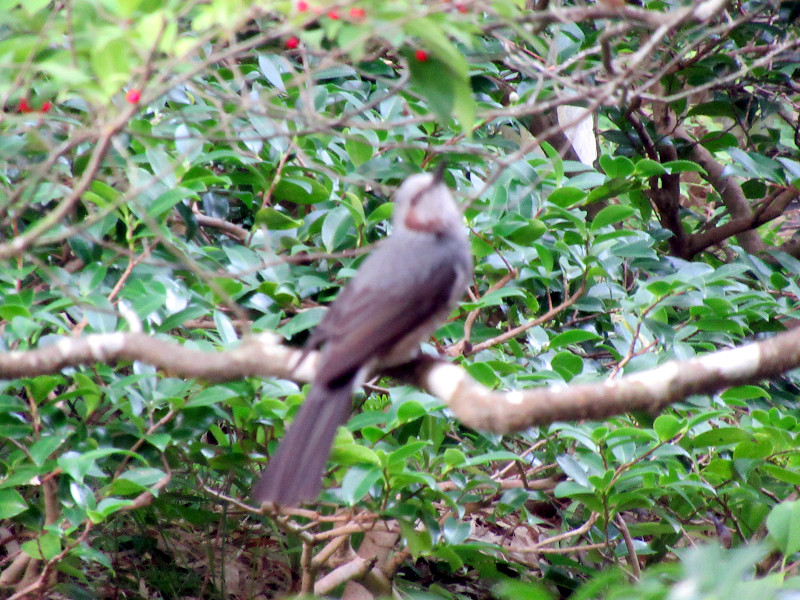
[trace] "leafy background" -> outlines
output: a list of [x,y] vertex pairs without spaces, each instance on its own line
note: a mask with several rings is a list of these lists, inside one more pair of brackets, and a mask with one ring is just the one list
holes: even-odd
[[[484,385],[511,390],[600,380],[707,353],[797,325],[799,250],[793,201],[799,176],[798,2],[714,2],[574,3],[361,1],[357,3],[141,0],[0,2],[0,342],[4,352],[44,348],[68,337],[136,329],[201,350],[229,350],[250,332],[271,331],[299,345],[372,244],[389,232],[390,192],[404,177],[447,161],[447,181],[464,206],[476,262],[472,294],[436,336],[437,343]],[[335,446],[327,489],[316,504],[286,520],[257,514],[240,503],[302,400],[302,387],[289,380],[255,378],[212,386],[134,362],[41,372],[0,385],[0,583],[11,597],[252,598],[299,591],[368,548],[376,529],[388,534],[393,552],[385,573],[398,595],[411,598],[639,598],[794,597],[800,542],[797,371],[771,382],[682,399],[660,415],[623,415],[603,422],[561,423],[502,437],[463,428],[437,399],[387,380],[372,382]],[[565,143],[564,127],[593,114],[589,160]],[[343,579],[318,590],[349,598]],[[555,119],[561,105],[583,107],[578,117]],[[558,305],[553,318],[534,324],[535,317]],[[525,324],[510,340],[498,336]]]

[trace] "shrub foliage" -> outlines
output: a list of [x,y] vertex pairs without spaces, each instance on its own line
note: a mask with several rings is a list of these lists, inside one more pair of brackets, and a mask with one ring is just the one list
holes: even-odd
[[412,598],[656,598],[769,597],[800,586],[798,372],[717,394],[679,398],[661,414],[625,414],[600,422],[560,422],[504,436],[466,429],[439,399],[386,378],[371,382],[336,442],[320,502],[288,515],[262,514],[247,504],[248,490],[303,398],[303,385],[288,378],[252,377],[221,383],[156,369],[157,361],[98,361],[64,368],[29,353],[97,334],[136,332],[207,352],[229,351],[254,332],[274,332],[289,344],[300,345],[371,245],[387,234],[391,191],[404,177],[447,161],[446,180],[463,203],[476,262],[470,296],[436,336],[436,345],[486,387],[517,390],[605,380],[765,338],[797,325],[800,259],[795,207],[800,176],[800,2],[552,2],[511,0],[306,2],[231,0],[28,0],[0,3],[0,364],[28,364],[25,376],[0,380],[0,589],[12,597],[255,598],[302,591],[350,597],[357,580],[376,596],[398,593]]

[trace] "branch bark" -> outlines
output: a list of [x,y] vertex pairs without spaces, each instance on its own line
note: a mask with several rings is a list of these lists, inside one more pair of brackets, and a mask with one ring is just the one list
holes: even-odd
[[429,358],[420,359],[405,367],[413,372],[404,377],[446,402],[460,421],[470,427],[502,434],[566,420],[598,420],[633,411],[655,412],[694,394],[712,394],[734,386],[755,383],[777,376],[800,365],[800,329],[778,334],[766,340],[712,353],[686,361],[670,361],[656,368],[600,383],[569,385],[560,385],[521,391],[492,391],[472,380],[460,366]]
[[[700,165],[707,173],[706,178],[709,183],[718,193],[733,220],[741,222],[748,219],[753,219],[753,211],[741,187],[734,177],[724,175],[724,166],[716,160],[708,150],[692,138],[681,126],[677,126],[672,134],[676,137],[690,143],[692,159]],[[766,245],[757,232],[752,229],[746,229],[738,232],[737,237],[738,242],[748,253],[756,254],[767,249]]]
[[733,236],[741,236],[744,232],[751,231],[764,224],[781,216],[792,201],[800,195],[800,191],[793,186],[780,192],[772,198],[767,200],[763,210],[754,212],[749,215],[735,219],[706,231],[692,235],[689,241],[688,253],[691,258],[698,253]]
[[[602,419],[632,411],[654,412],[694,394],[712,394],[728,388],[772,378],[800,365],[800,329],[795,329],[733,349],[719,351],[686,361],[670,361],[654,369],[599,383],[570,385],[557,385],[529,390],[493,391],[477,383],[458,365],[424,355],[409,364],[384,372],[425,390],[446,402],[458,419],[470,427],[502,434],[565,420]],[[297,366],[301,350],[280,345],[273,334],[260,334],[246,338],[238,348],[220,352],[206,352],[139,333],[96,334],[76,339],[65,338],[50,346],[36,350],[0,353],[0,378],[15,378],[57,373],[65,368],[102,363],[141,361],[183,377],[222,382],[256,376],[288,378],[297,381],[311,381],[316,364],[316,352]]]

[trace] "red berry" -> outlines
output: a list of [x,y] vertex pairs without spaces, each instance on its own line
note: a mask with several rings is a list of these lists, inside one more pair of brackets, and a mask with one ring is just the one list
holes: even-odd
[[299,0],[296,5],[297,11],[300,12],[305,12],[307,11],[309,7],[307,2],[303,0]]
[[363,19],[366,15],[365,9],[358,7],[352,7],[349,12],[350,16],[354,19]]
[[50,101],[45,101],[42,105],[40,110],[44,113],[49,112],[52,106]]
[[285,44],[287,49],[292,50],[296,49],[299,45],[300,41],[297,36],[293,36],[289,38],[288,38]]
[[126,95],[126,100],[131,104],[136,104],[139,102],[141,95],[140,90],[133,88],[128,91]]
[[463,13],[467,13],[469,9],[468,8],[465,4],[457,4],[456,7],[459,12]]
[[28,113],[33,112],[34,109],[32,107],[25,98],[20,98],[18,105],[18,109],[20,113]]
[[328,11],[327,16],[332,20],[337,20],[339,19],[339,15],[338,11],[332,9]]
[[422,62],[426,62],[427,61],[429,57],[428,53],[424,50],[423,49],[419,49],[415,51],[415,57],[418,61]]

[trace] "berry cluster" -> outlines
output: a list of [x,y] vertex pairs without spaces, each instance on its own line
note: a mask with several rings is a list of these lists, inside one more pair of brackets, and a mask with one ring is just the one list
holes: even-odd
[[39,112],[46,113],[51,109],[52,105],[50,101],[46,101],[42,103],[39,109],[34,108],[28,101],[26,98],[21,98],[18,103],[18,113],[26,113]]
[[[298,13],[304,13],[310,10],[318,15],[322,14],[323,9],[317,7],[313,7],[305,0],[297,0],[295,7]],[[366,9],[359,7],[351,7],[349,10],[349,16],[352,21],[360,21],[366,18],[367,14]],[[300,40],[298,36],[293,35],[285,40],[285,47],[289,50],[296,50],[300,45]],[[417,49],[414,54],[417,61],[421,62],[425,62],[429,60],[429,53],[423,49]],[[338,20],[342,17],[337,9],[333,8],[327,11],[327,17],[332,20]],[[465,4],[459,3],[454,6],[462,13],[468,10]]]
[[[318,15],[322,15],[322,9],[317,7],[311,7],[306,0],[298,0],[295,5],[297,12],[302,13],[312,10]],[[351,7],[348,12],[350,20],[355,21],[361,21],[366,18],[367,13],[365,9],[360,7]],[[297,36],[293,35],[286,40],[285,45],[288,50],[293,50],[299,47],[300,41]],[[326,16],[330,19],[335,21],[341,18],[340,12],[337,9],[333,8],[327,11]]]

